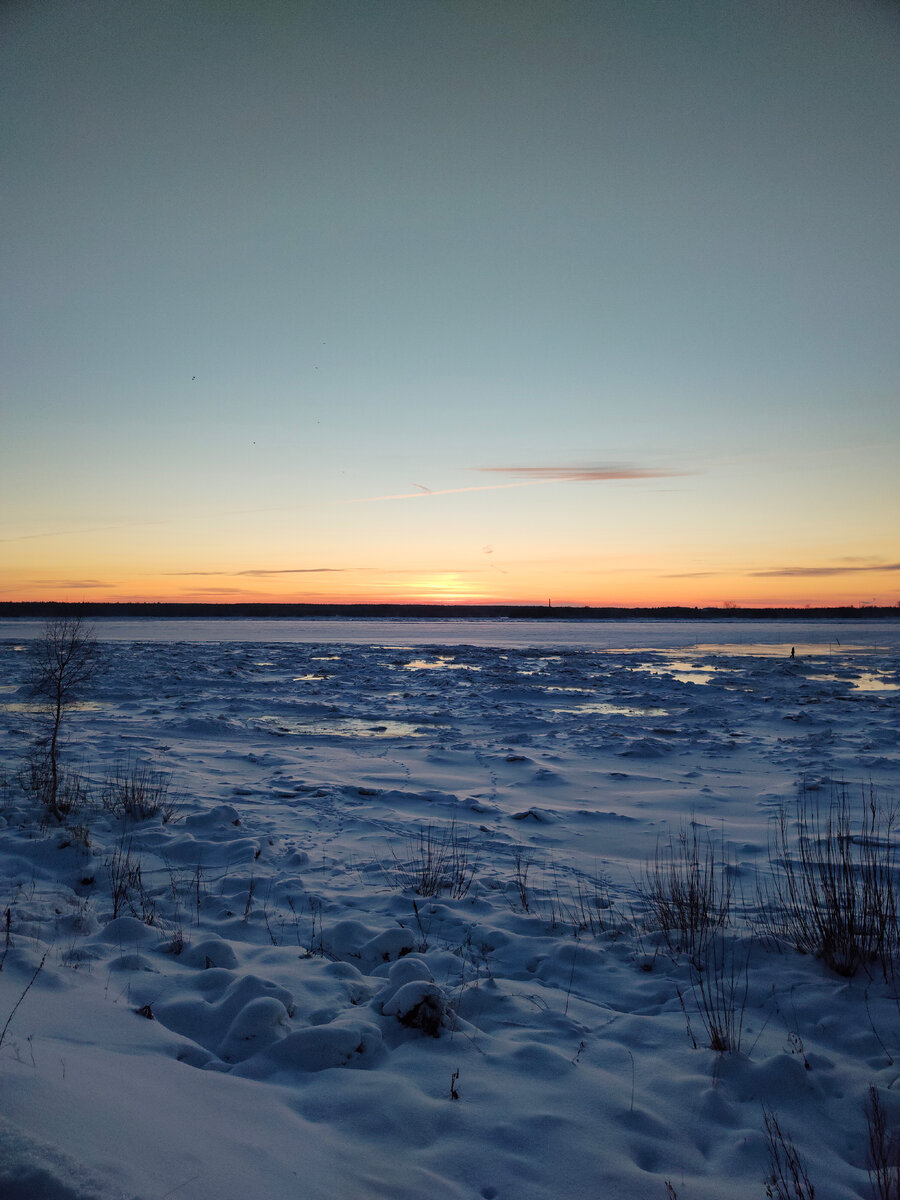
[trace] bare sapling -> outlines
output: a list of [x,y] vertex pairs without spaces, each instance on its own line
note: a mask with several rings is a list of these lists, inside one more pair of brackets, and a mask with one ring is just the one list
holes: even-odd
[[50,722],[50,730],[46,753],[46,761],[49,777],[43,793],[48,812],[60,822],[65,816],[60,800],[60,768],[59,764],[60,734],[64,716],[74,702],[80,699],[98,673],[100,666],[98,644],[90,629],[86,627],[80,617],[65,616],[52,619],[46,623],[43,634],[30,644],[30,669],[27,682],[31,695],[39,701]]
[[48,951],[45,951],[31,978],[20,995],[16,1003],[10,1012],[5,1023],[0,1031],[0,1047],[2,1047],[3,1042],[15,1014],[28,992],[35,982],[45,963]]

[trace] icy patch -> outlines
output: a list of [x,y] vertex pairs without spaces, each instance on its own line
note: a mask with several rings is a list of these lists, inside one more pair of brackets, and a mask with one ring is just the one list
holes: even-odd
[[276,735],[331,737],[346,739],[365,738],[388,739],[418,737],[424,732],[415,725],[395,720],[377,721],[367,721],[363,719],[337,716],[327,719],[288,720],[280,716],[261,716],[254,719],[253,725],[268,733]]
[[478,671],[482,669],[479,665],[459,662],[449,657],[439,656],[433,659],[414,659],[404,665],[404,669],[408,671],[431,670],[455,670]]

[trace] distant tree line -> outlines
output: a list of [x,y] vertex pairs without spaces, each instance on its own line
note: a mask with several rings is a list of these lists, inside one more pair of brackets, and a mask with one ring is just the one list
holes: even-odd
[[52,619],[65,616],[79,616],[84,618],[229,619],[377,618],[472,619],[595,620],[708,620],[726,617],[730,619],[900,619],[900,606],[768,607],[692,607],[684,606],[630,607],[428,604],[386,604],[236,603],[102,602],[0,601],[0,618],[29,618]]

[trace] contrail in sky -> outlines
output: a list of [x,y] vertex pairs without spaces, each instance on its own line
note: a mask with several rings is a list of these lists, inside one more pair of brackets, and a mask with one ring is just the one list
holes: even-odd
[[365,503],[381,501],[413,499],[426,499],[436,496],[493,490],[504,490],[514,488],[530,487],[546,483],[561,482],[557,479],[543,479],[512,482],[499,484],[479,485],[406,493],[390,494],[351,499],[347,503]]

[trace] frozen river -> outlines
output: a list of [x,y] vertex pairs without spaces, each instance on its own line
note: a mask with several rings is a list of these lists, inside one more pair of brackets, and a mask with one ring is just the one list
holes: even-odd
[[[694,621],[615,620],[411,619],[190,620],[101,618],[90,622],[99,640],[110,641],[215,643],[236,642],[377,645],[382,646],[465,645],[502,648],[655,649],[703,646],[734,647],[738,653],[754,653],[754,647],[785,648],[804,646],[826,652],[834,646],[896,650],[900,644],[900,612],[896,622],[837,619],[796,621],[729,619]],[[0,639],[31,639],[40,634],[44,624],[41,620],[0,620]]]

